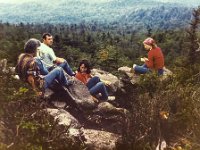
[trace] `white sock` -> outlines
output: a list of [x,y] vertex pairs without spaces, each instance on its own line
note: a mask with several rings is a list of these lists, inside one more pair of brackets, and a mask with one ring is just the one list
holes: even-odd
[[135,64],[133,64],[133,68],[134,70],[137,65]]

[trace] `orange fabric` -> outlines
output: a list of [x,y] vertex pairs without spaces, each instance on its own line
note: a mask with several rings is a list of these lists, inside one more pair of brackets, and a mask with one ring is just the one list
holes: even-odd
[[75,77],[79,80],[85,84],[86,84],[91,77],[91,75],[89,74],[79,72],[77,73],[76,73]]
[[157,47],[153,49],[148,52],[148,59],[149,60],[145,61],[145,65],[146,64],[148,68],[158,70],[158,69],[162,69],[164,66],[164,57],[162,52],[160,48],[158,47]]

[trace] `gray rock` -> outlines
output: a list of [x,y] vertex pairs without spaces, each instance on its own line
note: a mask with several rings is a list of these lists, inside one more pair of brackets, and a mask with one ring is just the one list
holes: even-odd
[[[117,71],[125,73],[128,77],[131,83],[133,84],[138,83],[140,79],[140,75],[137,75],[132,72],[130,67],[124,66],[117,69],[119,70]],[[170,70],[165,67],[163,68],[164,70],[164,72],[160,79],[161,81],[167,79],[165,78],[169,78],[167,77],[173,74]]]
[[0,60],[0,72],[4,73],[8,73],[9,71],[7,69],[7,59],[4,59]]
[[86,142],[85,142],[89,150],[112,150],[116,149],[116,144],[117,140],[121,137],[117,134],[111,133],[109,132],[96,130],[88,129],[84,129],[84,135],[86,139]]
[[133,78],[133,73],[131,73],[131,68],[126,66],[125,66],[118,68],[119,73],[120,72],[124,72],[127,76],[131,78],[132,76]]
[[67,104],[65,103],[67,102],[59,101],[53,101],[51,102],[55,107],[61,109],[59,108],[64,109],[65,108]]
[[126,110],[122,108],[118,108],[114,106],[108,102],[101,102],[103,103],[99,103],[98,108],[93,111],[95,112],[108,113],[112,113],[119,114],[119,113],[123,114],[125,111]]
[[75,102],[79,107],[80,108],[84,110],[85,108],[85,110],[90,109],[94,109],[97,105],[94,101],[87,87],[82,82],[75,78],[73,78],[74,82],[74,84],[69,86],[68,88],[64,88],[69,95]]
[[51,89],[49,89],[49,88],[45,90],[44,94],[44,98],[47,99],[51,97],[54,93]]
[[108,72],[98,69],[93,69],[92,68],[91,73],[93,76],[97,76],[103,81],[107,81],[111,84],[108,86],[113,93],[117,91],[118,88],[120,88],[120,82],[118,78],[112,74]]
[[69,131],[68,135],[73,138],[78,139],[76,138],[80,139],[84,136],[82,136],[83,132],[81,126],[77,119],[73,117],[70,113],[62,109],[53,109],[47,108],[46,110],[49,114],[53,116],[55,120],[57,119],[59,120],[58,124],[60,125],[69,126]]

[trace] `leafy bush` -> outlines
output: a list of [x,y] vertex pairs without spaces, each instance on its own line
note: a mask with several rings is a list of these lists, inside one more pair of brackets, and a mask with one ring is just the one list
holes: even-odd
[[36,97],[36,96],[27,84],[23,84],[22,81],[17,80],[12,77],[12,75],[4,75],[0,74],[0,98],[1,110],[0,117],[5,129],[3,131],[5,137],[0,143],[0,149],[4,150],[8,148],[14,150],[25,150],[29,149],[36,150],[48,150],[53,149],[51,150],[72,149],[83,149],[83,144],[79,141],[74,141],[68,137],[68,127],[58,125],[58,120],[54,120],[54,118],[44,111],[42,106],[43,100]]
[[[131,105],[130,114],[128,118],[126,123],[125,130],[122,141],[119,143],[119,147],[124,146],[128,149],[135,149],[139,150],[148,149],[155,149],[158,141],[164,139],[167,143],[169,149],[173,149],[177,146],[181,146],[184,150],[187,147],[194,149],[200,148],[198,144],[200,137],[200,132],[199,128],[200,124],[200,107],[199,82],[195,82],[200,76],[198,73],[195,77],[191,75],[195,72],[190,73],[190,68],[183,68],[186,70],[182,72],[175,72],[174,75],[165,80],[161,81],[156,75],[152,74],[144,75],[141,79],[139,85],[130,93],[133,99],[127,99]],[[184,138],[187,142],[183,142]],[[130,98],[131,96],[126,96]]]

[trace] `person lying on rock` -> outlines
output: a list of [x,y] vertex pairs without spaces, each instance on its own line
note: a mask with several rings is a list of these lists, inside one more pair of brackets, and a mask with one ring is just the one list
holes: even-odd
[[40,45],[40,41],[36,39],[32,38],[25,43],[25,44],[24,48],[25,52],[19,55],[16,67],[15,69],[21,79],[30,84],[38,96],[42,96],[42,95],[47,88],[53,83],[55,79],[63,86],[68,86],[72,84],[73,83],[71,80],[67,80],[67,79],[64,74],[64,70],[60,67],[58,67],[54,68],[50,73],[47,69],[42,63],[40,60],[35,57],[37,52],[37,49]]
[[67,61],[63,58],[57,57],[54,52],[52,48],[51,47],[53,43],[53,36],[49,33],[44,33],[42,37],[43,41],[39,47],[38,46],[38,51],[37,56],[42,62],[49,71],[53,69],[55,66],[59,66],[63,68],[66,73],[71,76],[75,76],[75,74],[72,70],[70,66]]
[[164,69],[163,71],[164,65],[164,57],[162,51],[156,44],[155,40],[149,37],[143,41],[144,47],[148,52],[148,58],[141,58],[141,61],[145,63],[141,66],[134,64],[133,65],[133,72],[140,74],[144,74],[150,72],[154,70],[155,71],[159,74],[157,75],[163,75]]
[[100,98],[98,99],[103,100],[115,100],[115,97],[113,96],[108,96],[108,94],[105,84],[102,82],[101,82],[100,78],[96,76],[92,77],[91,74],[90,66],[88,61],[86,60],[82,60],[80,63],[78,68],[75,77],[82,82],[87,86],[91,95],[95,97],[99,94],[100,94]]

